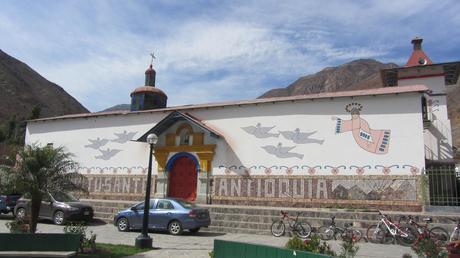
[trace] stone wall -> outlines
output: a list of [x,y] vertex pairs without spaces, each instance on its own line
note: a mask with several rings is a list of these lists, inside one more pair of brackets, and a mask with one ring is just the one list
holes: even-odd
[[[125,200],[142,201],[145,196],[147,177],[146,175],[94,175],[90,174],[85,176],[87,180],[87,187],[89,194],[88,198],[98,199]],[[155,177],[152,177],[152,183],[151,196],[153,196],[155,191]]]
[[419,177],[415,176],[299,176],[254,176],[250,177],[232,176],[215,176],[213,184],[213,203],[227,204],[281,206],[322,207],[351,207],[368,208],[418,210],[422,209],[419,194]]

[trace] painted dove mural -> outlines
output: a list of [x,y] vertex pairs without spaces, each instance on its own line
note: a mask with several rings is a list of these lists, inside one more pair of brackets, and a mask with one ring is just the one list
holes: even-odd
[[279,132],[278,134],[274,133],[270,133],[270,131],[276,126],[268,127],[262,127],[260,123],[256,123],[258,124],[256,126],[252,126],[242,127],[241,128],[249,134],[253,135],[257,138],[262,138],[277,137],[279,136]]
[[138,132],[128,132],[125,130],[121,133],[114,133],[117,137],[116,139],[110,140],[113,142],[122,143],[122,144],[127,142],[133,139],[134,135],[138,134],[136,133]]
[[101,153],[102,154],[94,157],[97,159],[108,160],[110,159],[122,150],[116,149],[111,149],[107,148],[106,150],[100,149],[99,150]]
[[102,139],[98,137],[99,138],[92,140],[94,139],[88,139],[89,143],[90,141],[91,143],[92,144],[84,145],[85,148],[89,148],[98,149],[103,146],[107,144],[110,141],[107,139]]
[[296,146],[287,147],[283,147],[281,142],[277,144],[279,145],[275,146],[270,145],[264,146],[261,147],[266,151],[266,152],[275,156],[279,158],[290,158],[294,157],[299,159],[303,159],[303,154],[296,153],[290,152],[292,149],[296,147]]
[[297,128],[293,131],[280,131],[280,134],[285,138],[294,142],[294,143],[301,144],[307,144],[312,143],[323,144],[324,140],[314,139],[309,137],[311,136],[317,132],[318,131],[308,132],[301,132],[299,128]]

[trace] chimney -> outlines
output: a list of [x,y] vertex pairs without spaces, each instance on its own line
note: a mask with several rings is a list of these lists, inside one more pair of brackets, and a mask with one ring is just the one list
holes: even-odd
[[421,47],[423,40],[423,39],[419,37],[415,37],[411,42],[413,45],[413,50],[422,50],[422,45]]

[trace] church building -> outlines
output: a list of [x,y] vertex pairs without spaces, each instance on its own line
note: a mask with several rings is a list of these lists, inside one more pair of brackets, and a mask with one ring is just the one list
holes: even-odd
[[416,38],[412,41],[414,48],[406,66],[382,70],[381,75],[385,87],[354,91],[334,92],[296,96],[167,107],[167,95],[155,85],[156,72],[151,64],[145,73],[145,86],[136,88],[131,94],[131,110],[61,116],[27,121],[26,144],[37,143],[44,145],[63,146],[74,155],[79,165],[78,172],[86,176],[90,198],[101,199],[143,201],[149,156],[149,146],[146,142],[146,136],[154,132],[159,138],[154,148],[153,184],[152,196],[167,196],[183,198],[198,203],[309,207],[359,207],[419,211],[424,203],[423,178],[428,162],[452,161],[452,142],[450,121],[447,113],[446,86],[458,84],[460,62],[434,64],[421,48],[422,39]]

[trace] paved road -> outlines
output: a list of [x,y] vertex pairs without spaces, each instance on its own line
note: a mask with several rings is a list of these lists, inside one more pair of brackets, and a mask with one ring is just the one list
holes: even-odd
[[[214,239],[218,239],[235,241],[256,243],[275,246],[282,246],[287,242],[288,238],[284,237],[277,238],[272,236],[243,234],[223,233],[200,232],[194,235],[186,233],[180,236],[172,236],[166,233],[160,233],[156,232],[150,234],[154,241],[154,245],[157,249],[130,257],[132,258],[151,257],[170,258],[208,258],[208,252],[212,251]],[[134,245],[135,239],[141,232],[118,232],[113,225],[95,221],[89,225],[88,229],[97,234],[97,242],[104,243],[121,244]],[[405,247],[397,245],[381,245],[362,242],[359,243],[360,249],[357,257],[364,258],[382,257],[389,258],[401,258],[403,254],[407,253],[411,254],[415,258],[416,256],[409,247]],[[38,225],[38,231],[45,233],[59,233],[63,232],[63,227],[52,225],[51,222],[43,221]],[[9,232],[5,225],[12,217],[7,215],[0,215],[0,232]],[[339,251],[339,242],[335,241],[328,241],[334,250]]]

